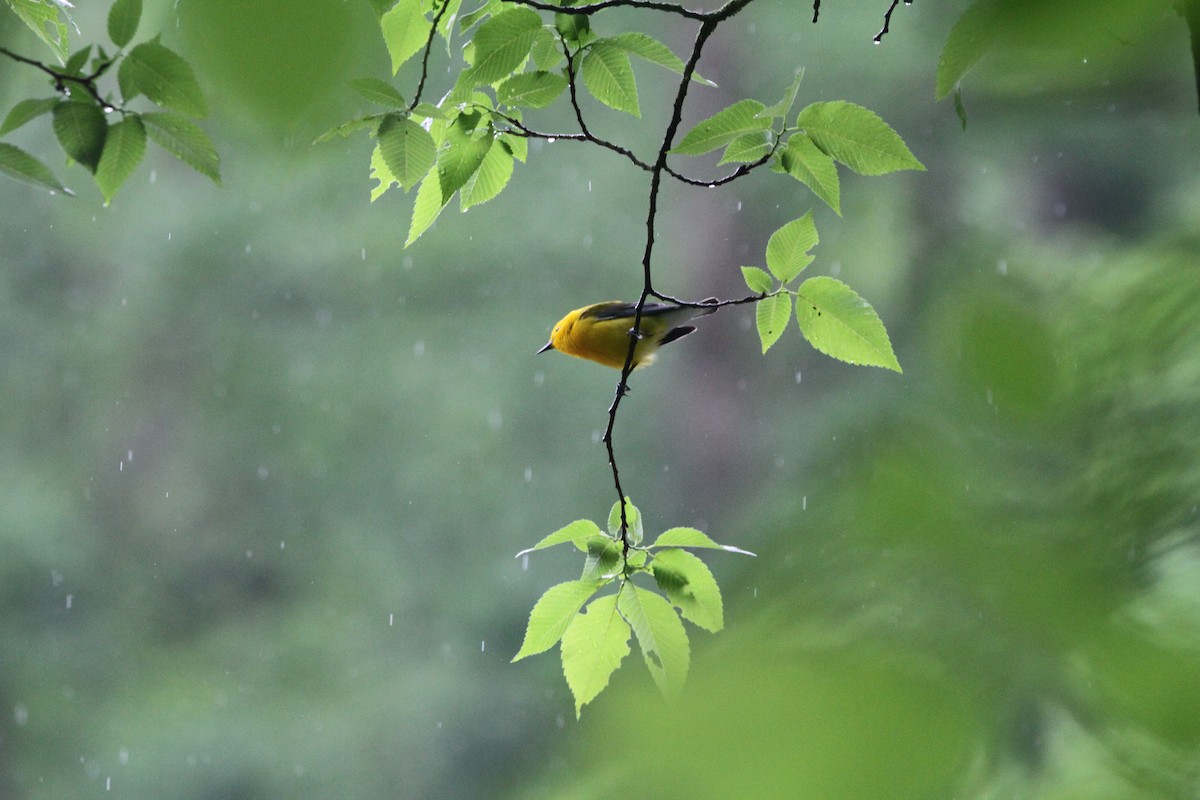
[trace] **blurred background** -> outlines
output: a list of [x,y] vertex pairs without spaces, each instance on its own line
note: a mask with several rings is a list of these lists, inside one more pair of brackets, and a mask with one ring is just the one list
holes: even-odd
[[[759,556],[706,555],[723,589],[727,629],[715,637],[692,627],[692,672],[680,701],[660,700],[636,651],[577,723],[556,652],[512,664],[533,601],[581,568],[573,552],[512,556],[574,518],[604,519],[614,498],[600,438],[616,375],[596,365],[536,351],[565,310],[638,293],[647,177],[611,154],[569,142],[538,143],[501,198],[462,216],[453,206],[413,248],[402,249],[413,197],[395,190],[370,204],[366,137],[310,146],[315,136],[365,108],[345,81],[388,74],[389,62],[369,4],[321,0],[149,3],[137,40],[159,33],[194,65],[214,111],[205,124],[223,158],[220,188],[155,150],[108,209],[82,169],[61,164],[45,117],[7,138],[47,160],[79,197],[65,198],[7,180],[0,185],[0,798],[252,798],[1198,798],[1200,791],[1200,132],[1186,27],[1172,12],[1140,19],[1141,28],[986,58],[963,86],[969,126],[932,98],[937,55],[963,3],[900,5],[882,45],[871,44],[888,3],[826,4],[816,26],[806,4],[755,4],[713,37],[699,70],[721,88],[693,87],[691,123],[747,95],[772,104],[802,65],[800,104],[844,98],[875,110],[894,126],[929,170],[870,179],[844,173],[840,219],[794,182],[764,172],[714,191],[668,185],[661,202],[656,287],[684,298],[744,295],[738,265],[760,264],[769,233],[812,207],[822,238],[809,273],[838,275],[872,302],[887,325],[905,374],[848,366],[814,353],[794,329],[762,357],[749,308],[726,308],[635,379],[615,436],[624,482],[651,532],[688,524]],[[639,67],[643,122],[595,109],[595,128],[647,154],[660,136],[671,75]],[[0,108],[48,92],[36,70],[0,60]],[[10,13],[0,13],[0,43],[29,56],[49,57]],[[693,28],[655,15],[650,30],[682,53]],[[75,11],[85,41],[103,33],[104,3]],[[593,22],[604,33],[645,23],[624,11]],[[568,128],[553,112],[538,127]]]

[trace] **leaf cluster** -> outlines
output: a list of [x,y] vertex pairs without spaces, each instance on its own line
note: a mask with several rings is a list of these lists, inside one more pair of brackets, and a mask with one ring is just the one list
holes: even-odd
[[[188,62],[155,37],[126,50],[137,32],[142,12],[142,0],[115,0],[108,13],[107,33],[116,50],[111,55],[100,45],[88,44],[68,56],[65,23],[49,24],[63,8],[50,0],[9,0],[11,8],[28,24],[46,23],[35,30],[63,63],[59,68],[3,50],[10,59],[38,68],[50,77],[55,96],[19,100],[0,123],[0,137],[48,113],[53,132],[68,161],[80,164],[91,173],[107,204],[143,160],[148,139],[214,182],[220,182],[219,156],[207,134],[193,121],[207,116],[208,105]],[[41,160],[14,145],[0,141],[0,172],[21,181],[68,194],[72,194]],[[101,90],[99,80],[116,66],[116,95]],[[161,110],[136,111],[126,105],[142,95]],[[114,111],[121,118],[110,123]]]
[[[564,675],[575,700],[577,717],[584,706],[599,696],[630,649],[629,638],[634,635],[653,680],[666,697],[676,696],[684,685],[690,662],[690,646],[683,620],[714,633],[724,628],[723,607],[720,590],[709,568],[689,549],[717,549],[749,555],[748,551],[717,543],[698,529],[680,527],[664,531],[653,543],[643,547],[643,523],[638,509],[627,499],[612,506],[606,532],[591,520],[578,520],[549,535],[518,556],[568,542],[586,555],[581,578],[549,587],[532,609],[522,646],[512,661],[541,653],[559,644]],[[639,574],[653,579],[654,590],[633,581]],[[596,597],[605,587],[615,587],[615,591]]]
[[833,277],[820,276],[807,279],[793,289],[791,285],[814,258],[809,251],[818,243],[818,235],[811,212],[782,226],[771,235],[766,248],[766,270],[756,266],[742,266],[742,273],[749,289],[762,297],[756,307],[756,325],[764,354],[779,340],[794,313],[802,334],[818,351],[848,363],[881,367],[902,372],[884,325],[870,304],[847,285]]

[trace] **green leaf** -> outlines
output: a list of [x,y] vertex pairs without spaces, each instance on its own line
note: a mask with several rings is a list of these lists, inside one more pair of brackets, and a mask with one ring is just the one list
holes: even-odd
[[768,292],[772,289],[773,282],[771,276],[765,271],[758,267],[750,266],[742,266],[741,270],[746,283],[749,289],[753,292],[764,294]]
[[792,82],[785,91],[783,97],[774,105],[763,109],[757,116],[769,119],[786,118],[794,104],[804,73],[803,67],[796,72]]
[[131,41],[137,30],[142,12],[142,0],[115,0],[109,11],[107,22],[107,29],[109,38],[118,48],[122,48]]
[[405,243],[405,247],[409,246],[431,226],[448,203],[443,200],[436,165],[423,179],[417,191],[409,233]]
[[475,48],[473,64],[466,72],[473,85],[491,84],[504,78],[517,69],[530,54],[535,38],[542,27],[541,17],[530,8],[517,8],[494,16],[481,26],[473,38]]
[[552,27],[543,25],[536,34],[531,48],[530,55],[537,70],[542,71],[549,71],[557,68],[565,59],[559,44],[559,40]]
[[761,102],[749,98],[737,102],[699,123],[689,131],[670,152],[686,155],[700,155],[725,146],[744,135],[768,130],[771,125],[771,119],[757,116],[765,108]]
[[733,546],[719,544],[698,529],[687,527],[676,527],[663,532],[651,546],[652,548],[669,547],[684,547],[714,549],[719,549],[740,554],[754,556],[754,553]]
[[[627,32],[600,40],[656,65],[661,66],[677,74],[683,75],[686,64],[663,43],[644,33],[638,32]],[[690,79],[711,86],[716,85],[694,72]]]
[[[644,536],[644,530],[639,511],[627,496],[624,500],[626,525],[630,540],[635,545],[640,544]],[[610,511],[607,524],[610,535],[615,539],[619,539],[621,535],[621,503],[614,503]]]
[[528,139],[519,135],[507,133],[501,133],[498,137],[499,143],[518,161],[525,163],[528,153]]
[[503,190],[511,178],[514,170],[513,156],[505,147],[491,146],[479,167],[463,186],[460,191],[460,206],[463,211],[492,199]]
[[104,197],[105,205],[109,204],[117,191],[133,172],[143,159],[146,147],[146,131],[139,116],[131,115],[109,127],[104,146],[95,174],[95,180]]
[[657,584],[673,604],[679,607],[684,618],[704,629],[714,633],[723,629],[723,604],[719,588],[710,570],[698,557],[686,551],[677,549],[666,549],[657,554],[652,564],[652,570]]
[[952,92],[967,73],[986,53],[993,46],[998,34],[998,25],[1004,24],[996,17],[996,3],[986,0],[970,6],[958,19],[950,31],[939,58],[935,83],[935,98],[940,101]]
[[690,653],[687,635],[678,615],[669,601],[657,593],[643,589],[628,581],[622,585],[617,602],[618,608],[633,630],[647,666],[660,691],[669,698],[677,696],[685,682],[689,666]]
[[780,337],[786,328],[792,312],[791,296],[787,294],[778,294],[765,298],[756,304],[756,324],[762,347],[764,355]]
[[69,75],[80,75],[83,67],[86,63],[89,56],[94,46],[90,44],[74,52],[67,60],[62,72]]
[[595,699],[607,685],[612,674],[630,652],[629,643],[630,627],[617,611],[617,595],[607,595],[593,601],[582,615],[576,615],[562,637],[561,655],[564,676],[575,700],[576,712],[579,718],[583,706]]
[[170,112],[156,112],[140,115],[149,137],[167,151],[197,171],[215,182],[220,184],[220,159],[210,139],[202,129],[186,117]]
[[396,5],[383,15],[380,20],[381,29],[392,62],[393,76],[414,55],[425,47],[431,34],[432,22],[422,14],[421,0],[399,0]]
[[206,101],[191,68],[185,60],[176,53],[155,41],[149,41],[135,46],[122,61],[118,70],[118,80],[124,100],[129,100],[141,93],[160,106],[199,118],[205,117],[208,112]]
[[962,97],[961,89],[957,86],[954,91],[954,100],[953,100],[955,112],[960,122],[962,130],[965,131],[967,127],[967,112]]
[[345,137],[359,130],[369,129],[373,132],[379,128],[382,119],[387,115],[381,114],[374,114],[346,121],[322,134],[314,140],[313,144],[323,143],[332,139],[336,136]]
[[733,163],[748,163],[757,161],[770,152],[771,143],[768,131],[758,131],[739,136],[726,147],[718,164]]
[[876,366],[902,372],[883,324],[873,308],[847,285],[831,277],[816,277],[805,281],[797,291],[796,314],[801,329],[806,339],[820,352],[848,363]]
[[372,203],[398,183],[388,168],[383,158],[381,149],[377,143],[373,151],[370,163],[370,179],[378,182],[376,186],[371,189],[370,198]]
[[99,107],[90,102],[65,101],[58,104],[53,110],[53,129],[60,144],[67,155],[91,171],[95,171],[103,150],[108,128],[105,116]]
[[840,181],[835,163],[832,157],[822,150],[805,134],[798,133],[789,137],[786,148],[780,153],[781,165],[787,173],[807,186],[840,216]]
[[575,521],[545,537],[533,546],[517,553],[517,557],[562,543],[571,542],[582,551],[587,551],[586,542],[593,537],[603,535],[599,527],[590,520],[583,519]]
[[782,226],[771,235],[766,248],[767,270],[784,284],[793,280],[814,258],[809,252],[820,241],[810,211],[803,216]]
[[556,73],[538,71],[515,75],[501,83],[497,91],[497,101],[502,104],[512,106],[521,106],[533,108],[543,108],[554,102],[567,87],[569,81],[563,76]]
[[367,77],[350,80],[350,85],[366,100],[375,104],[394,109],[400,109],[406,107],[406,102],[401,94],[389,82],[376,78]]
[[596,37],[591,33],[590,18],[585,14],[574,14],[556,13],[554,17],[554,25],[555,29],[569,45],[580,47]]
[[410,118],[388,117],[380,125],[378,134],[380,151],[391,175],[406,192],[420,181],[434,164],[436,153],[436,147],[430,133]]
[[40,99],[26,99],[15,104],[0,124],[0,136],[4,135],[19,128],[31,120],[52,110],[61,100],[56,97]]
[[550,649],[559,641],[582,607],[604,583],[598,582],[572,581],[551,586],[538,600],[531,611],[523,643],[519,651],[512,660],[514,662]]
[[65,63],[68,53],[68,27],[60,18],[61,7],[44,0],[8,0],[8,4],[15,14],[52,50],[59,61]]
[[621,562],[623,549],[619,541],[604,535],[590,537],[586,544],[587,555],[581,576],[581,580],[594,581],[608,581],[618,570],[618,566]]
[[879,117],[868,109],[845,101],[813,103],[800,112],[797,123],[820,149],[859,174],[878,175],[906,169],[919,170],[925,169],[910,151],[898,134]]
[[487,134],[477,137],[472,134],[482,114],[461,114],[448,129],[446,137],[447,147],[438,155],[437,168],[442,193],[441,197],[443,204],[448,203],[454,193],[464,185],[480,167],[493,143],[493,137]]
[[587,51],[582,61],[581,72],[584,84],[590,93],[600,102],[616,110],[640,117],[640,111],[636,83],[627,51],[606,40],[597,40]]
[[413,116],[429,119],[444,120],[448,120],[451,118],[449,113],[435,105],[427,102],[420,102],[410,111]]
[[39,160],[16,146],[0,142],[0,172],[17,180],[69,195],[74,194],[59,182],[48,168]]

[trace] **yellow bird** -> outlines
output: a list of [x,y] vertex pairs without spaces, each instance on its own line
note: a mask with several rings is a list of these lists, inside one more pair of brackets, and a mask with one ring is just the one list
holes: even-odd
[[[626,360],[636,313],[636,303],[610,301],[591,305],[571,311],[554,326],[549,341],[538,353],[553,349],[572,356],[591,360],[616,369],[622,369]],[[716,297],[701,302],[712,307],[683,306],[672,304],[647,303],[643,307],[640,329],[632,363],[635,368],[653,363],[657,349],[694,331],[694,326],[683,324],[697,317],[713,313],[718,309]]]

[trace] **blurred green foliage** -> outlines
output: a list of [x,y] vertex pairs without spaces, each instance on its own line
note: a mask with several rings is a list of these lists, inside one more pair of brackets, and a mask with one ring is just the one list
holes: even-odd
[[[1009,81],[1002,58],[972,72],[969,130],[932,98],[934,56],[954,20],[920,4],[898,10],[882,47],[870,45],[882,8],[826,9],[815,28],[781,5],[714,42],[694,120],[713,114],[739,92],[770,97],[791,80],[790,62],[743,70],[755,53],[800,52],[807,68],[802,101],[846,99],[874,108],[902,134],[930,172],[842,185],[842,218],[815,208],[823,238],[809,271],[851,279],[886,319],[905,375],[855,369],[783,342],[762,358],[751,312],[723,311],[635,381],[615,440],[648,528],[690,523],[761,557],[710,561],[725,595],[726,631],[694,636],[691,678],[677,704],[666,706],[642,671],[623,670],[579,725],[553,658],[511,664],[532,601],[577,566],[568,553],[515,561],[511,555],[576,517],[598,518],[614,499],[598,437],[615,379],[608,370],[534,353],[554,320],[583,301],[630,296],[642,281],[630,233],[641,221],[642,177],[567,141],[544,146],[500,202],[443,218],[413,249],[402,250],[411,196],[367,204],[366,143],[302,146],[355,109],[350,90],[279,91],[279,104],[236,101],[206,64],[226,38],[191,39],[187,6],[163,38],[198,66],[226,183],[221,188],[154,154],[107,210],[93,194],[70,200],[9,182],[0,196],[0,431],[0,798],[249,797],[655,797],[1188,798],[1200,788],[1200,551],[1197,522],[1200,385],[1200,182],[1193,168],[1196,128],[1186,31],[1166,16],[1161,30],[1090,61],[1077,83]],[[775,228],[813,205],[765,180],[720,192],[669,190],[659,239],[663,288],[696,297],[739,291],[740,271]],[[387,60],[371,15],[356,9],[328,30],[374,52],[380,75]],[[323,55],[329,88],[365,73],[339,51]],[[39,80],[6,65],[0,79],[4,108]],[[261,123],[260,109],[294,125],[294,140]],[[9,23],[0,32],[24,45],[32,36]],[[104,26],[80,8],[80,27]]]

